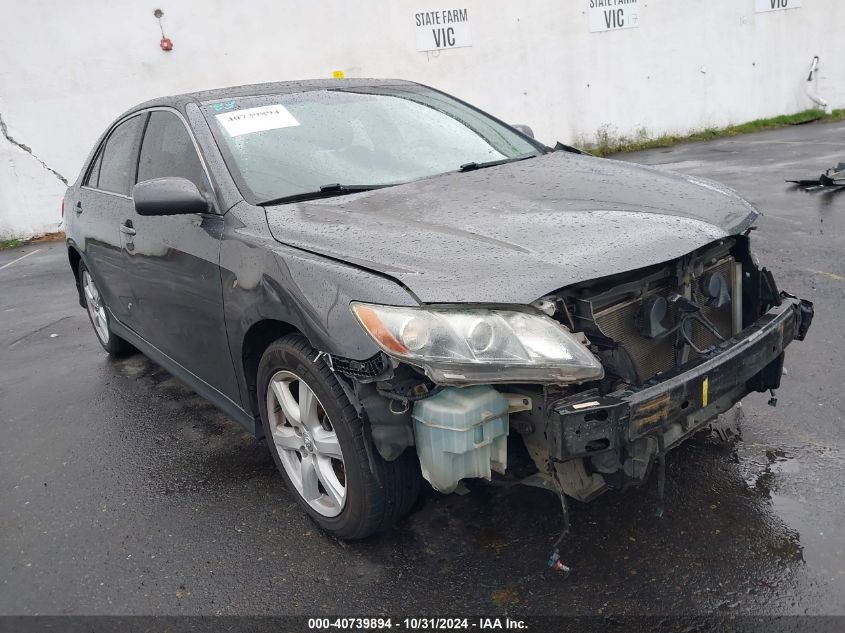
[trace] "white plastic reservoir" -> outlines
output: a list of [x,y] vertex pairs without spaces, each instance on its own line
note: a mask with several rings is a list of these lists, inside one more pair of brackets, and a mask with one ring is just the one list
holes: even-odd
[[462,478],[475,477],[491,478],[491,469],[504,474],[507,461],[507,439],[509,428],[507,399],[496,390],[488,386],[476,386],[465,388],[447,388],[436,395],[416,402],[413,407],[412,416],[414,423],[415,441],[423,475],[436,490],[445,493],[453,492]]

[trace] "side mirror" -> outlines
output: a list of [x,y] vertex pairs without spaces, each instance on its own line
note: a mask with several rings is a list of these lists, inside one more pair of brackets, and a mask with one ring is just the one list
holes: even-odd
[[521,132],[525,135],[531,138],[535,138],[533,131],[531,127],[525,124],[512,124],[511,126]]
[[210,205],[194,183],[184,178],[174,177],[164,177],[138,183],[133,187],[132,196],[136,212],[142,216],[154,216],[205,213],[209,211]]

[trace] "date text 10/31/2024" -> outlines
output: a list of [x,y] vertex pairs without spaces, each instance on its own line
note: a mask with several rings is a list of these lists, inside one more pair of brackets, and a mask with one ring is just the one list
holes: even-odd
[[308,629],[318,631],[341,630],[389,630],[393,629],[414,631],[471,630],[524,630],[528,628],[525,621],[519,619],[491,617],[487,618],[445,618],[429,617],[407,618],[377,618],[356,617],[352,618],[308,618]]

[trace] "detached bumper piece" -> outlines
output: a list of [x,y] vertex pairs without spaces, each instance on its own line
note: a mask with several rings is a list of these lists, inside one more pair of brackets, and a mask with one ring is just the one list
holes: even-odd
[[[629,464],[624,469],[631,478],[643,479],[652,457],[665,452],[702,427],[717,415],[726,411],[750,392],[779,388],[785,348],[794,340],[803,340],[812,322],[813,304],[783,293],[781,303],[733,338],[715,347],[680,371],[660,375],[640,388],[601,395],[596,391],[581,393],[553,404],[555,420],[547,429],[551,458],[562,461],[582,457],[594,457],[594,463],[607,462],[614,452],[621,457],[622,449],[627,447],[630,454],[642,454],[641,467]],[[642,453],[645,441],[654,447]]]
[[815,191],[833,188],[845,187],[845,162],[841,162],[828,170],[817,179],[801,180],[787,180],[786,182],[794,184],[804,188],[809,191]]

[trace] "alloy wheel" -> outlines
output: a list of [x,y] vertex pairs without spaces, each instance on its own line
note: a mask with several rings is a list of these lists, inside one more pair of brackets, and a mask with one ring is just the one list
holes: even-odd
[[326,517],[333,517],[340,514],[346,502],[346,480],[343,456],[337,435],[319,398],[303,379],[290,371],[279,371],[272,376],[267,391],[267,411],[272,435],[273,445],[289,478],[297,492],[314,510]]
[[84,269],[82,277],[83,290],[86,302],[86,306],[96,333],[103,345],[107,345],[109,341],[110,335],[105,307],[101,295],[88,271]]

